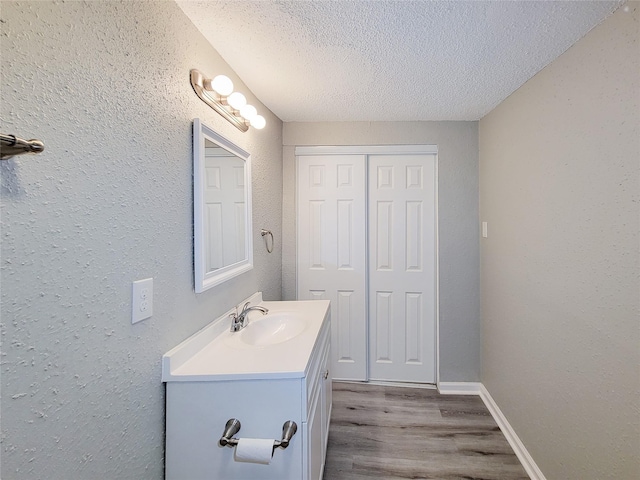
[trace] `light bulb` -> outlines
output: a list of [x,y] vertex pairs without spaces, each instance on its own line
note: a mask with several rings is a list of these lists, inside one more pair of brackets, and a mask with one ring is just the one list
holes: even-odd
[[217,75],[211,82],[211,87],[218,95],[225,96],[229,95],[233,90],[233,83],[227,76],[223,75]]
[[245,96],[238,92],[233,92],[227,97],[227,102],[233,109],[237,110],[241,110],[245,106],[247,102]]
[[258,129],[262,129],[266,126],[266,121],[264,117],[260,115],[255,115],[250,121],[250,125],[255,128]]
[[257,115],[257,111],[256,108],[251,105],[247,104],[240,109],[240,115],[246,119],[250,121],[251,121],[251,119]]

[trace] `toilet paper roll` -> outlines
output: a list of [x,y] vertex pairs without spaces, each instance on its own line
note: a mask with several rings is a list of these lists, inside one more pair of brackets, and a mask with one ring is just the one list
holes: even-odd
[[271,461],[273,453],[274,439],[239,438],[235,451],[235,461],[264,464],[268,465]]

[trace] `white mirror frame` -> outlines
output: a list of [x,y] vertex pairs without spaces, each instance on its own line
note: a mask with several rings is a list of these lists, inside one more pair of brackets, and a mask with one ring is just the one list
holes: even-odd
[[[193,133],[194,217],[194,265],[195,293],[201,293],[208,289],[220,284],[253,268],[252,221],[251,170],[250,154],[208,127],[196,118],[193,122]],[[243,260],[212,271],[206,271],[206,249],[204,196],[205,184],[205,139],[209,140],[245,161],[245,202],[246,208],[245,215],[245,250],[248,256]]]

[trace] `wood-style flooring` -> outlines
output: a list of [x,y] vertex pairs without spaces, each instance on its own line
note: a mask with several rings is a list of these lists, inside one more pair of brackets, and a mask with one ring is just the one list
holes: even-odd
[[528,476],[481,399],[475,396],[441,395],[434,389],[333,382],[333,408],[330,427],[324,480],[403,479],[443,479],[529,480]]

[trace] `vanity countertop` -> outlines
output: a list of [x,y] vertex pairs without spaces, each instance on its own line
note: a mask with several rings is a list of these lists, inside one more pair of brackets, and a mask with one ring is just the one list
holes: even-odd
[[230,323],[229,312],[198,332],[164,355],[162,361],[162,382],[188,381],[243,380],[295,378],[304,377],[313,351],[323,327],[329,320],[329,300],[299,301],[262,301],[260,293],[250,297],[252,306],[258,304],[269,309],[269,314],[263,317],[260,312],[254,311],[249,313],[249,325],[245,330],[251,329],[251,323],[255,322],[257,326],[261,319],[279,315],[288,316],[305,323],[304,330],[289,340],[269,345],[248,345],[238,341],[243,331],[233,333],[229,332]]

